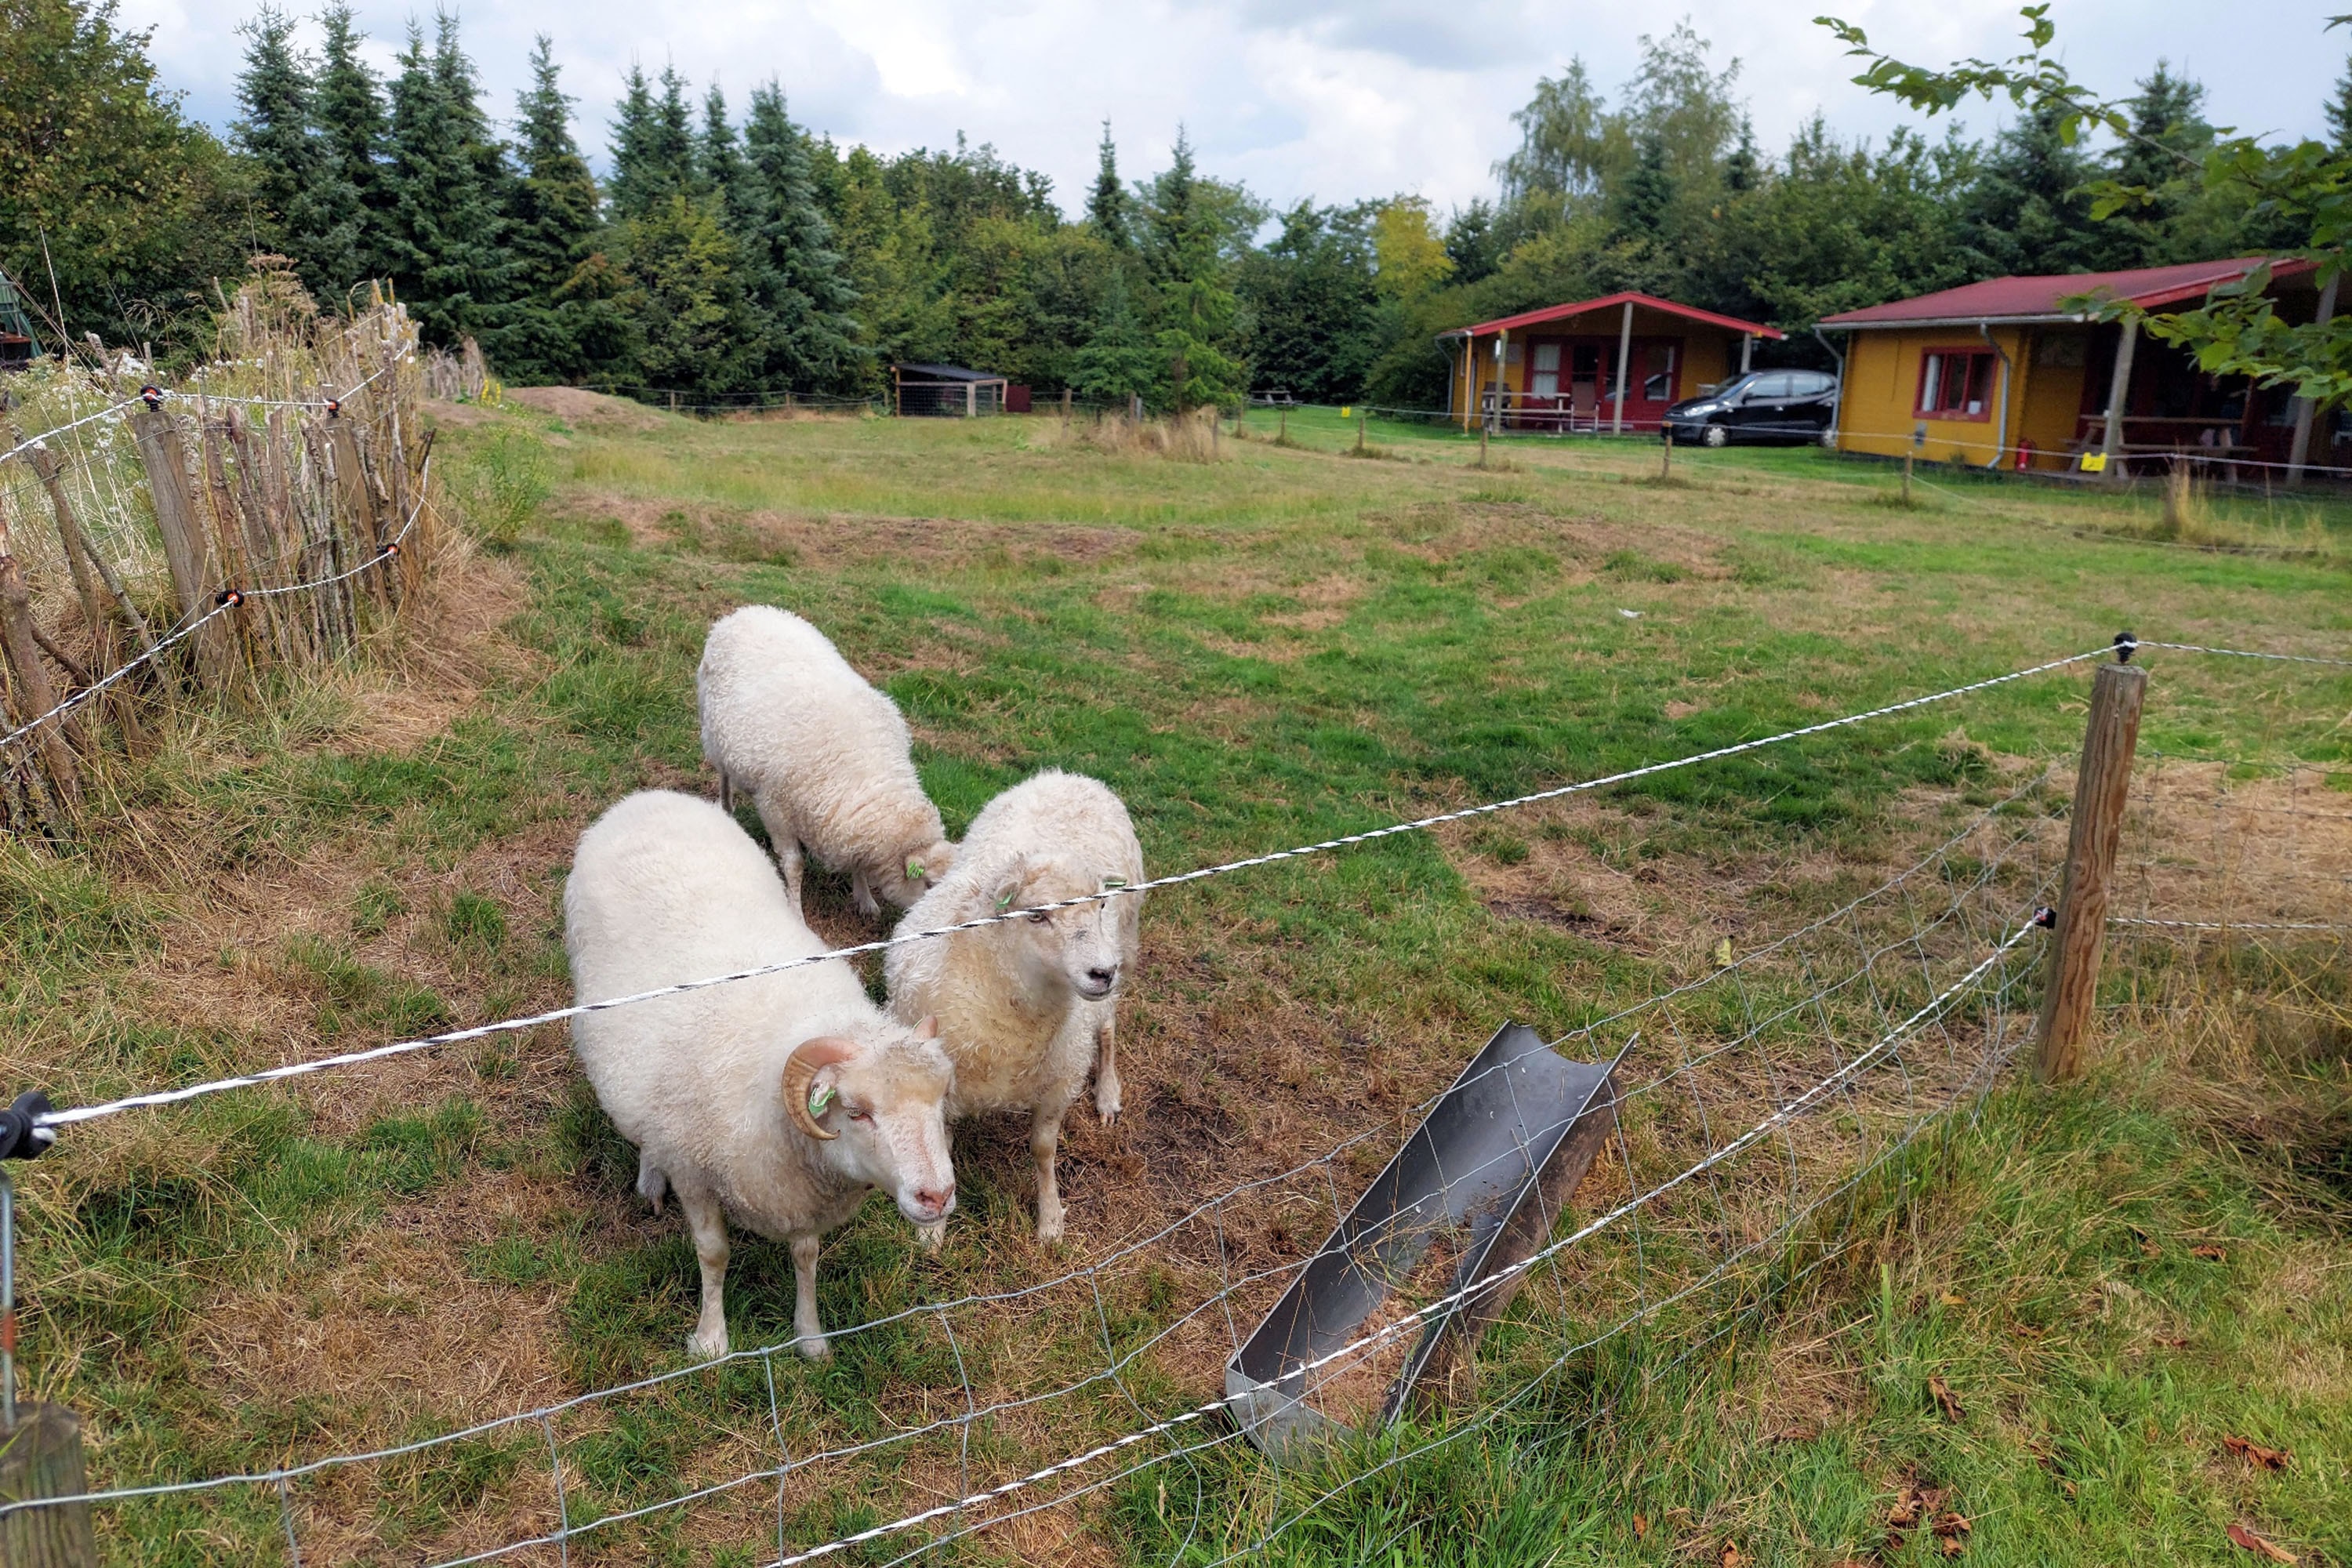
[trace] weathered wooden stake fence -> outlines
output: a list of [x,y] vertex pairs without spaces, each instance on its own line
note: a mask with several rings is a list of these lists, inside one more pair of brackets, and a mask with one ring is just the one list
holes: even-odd
[[[417,408],[427,384],[413,321],[379,293],[352,317],[321,316],[289,274],[270,268],[224,301],[218,358],[170,388],[142,383],[128,367],[60,372],[19,383],[28,405],[0,413],[9,460],[0,460],[0,831],[56,839],[73,836],[86,809],[86,779],[111,748],[134,755],[146,744],[141,706],[195,691],[240,706],[265,690],[265,672],[345,656],[371,625],[397,612],[432,552],[437,524],[427,491],[429,446]],[[481,387],[488,374],[471,343],[443,374]]]

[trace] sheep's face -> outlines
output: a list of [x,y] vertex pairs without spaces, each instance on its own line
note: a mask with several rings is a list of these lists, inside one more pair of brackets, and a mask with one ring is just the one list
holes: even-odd
[[857,1032],[856,1054],[820,1068],[809,1083],[807,1106],[814,1121],[835,1137],[824,1145],[828,1160],[838,1168],[889,1193],[908,1221],[923,1226],[941,1220],[955,1208],[955,1185],[944,1116],[944,1101],[952,1081],[952,1068],[933,1020],[926,1019],[917,1030],[883,1021]]
[[873,883],[879,896],[899,909],[908,909],[944,876],[955,862],[958,847],[943,838],[919,849],[909,852]]
[[[1119,942],[1119,921],[1110,900],[1024,915],[998,928],[1000,942],[1026,988],[1034,995],[1063,987],[1088,1001],[1109,997],[1122,976],[1123,956]],[[1095,894],[1114,884],[1058,860],[1027,856],[997,884],[995,907],[1008,911]]]

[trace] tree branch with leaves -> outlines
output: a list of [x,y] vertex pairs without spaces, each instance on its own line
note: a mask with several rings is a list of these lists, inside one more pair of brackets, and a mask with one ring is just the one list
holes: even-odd
[[[2315,141],[2271,146],[2225,129],[2198,152],[2184,151],[2134,125],[2126,100],[2105,98],[2074,78],[2053,50],[2057,33],[2046,3],[2022,7],[2024,51],[2002,60],[1968,58],[1940,70],[1907,63],[1873,47],[1863,27],[1833,16],[1815,18],[1867,64],[1854,82],[1934,117],[1976,99],[2054,117],[2060,136],[2068,143],[2102,131],[2147,151],[2149,163],[2176,164],[2209,195],[2294,236],[2295,241],[2242,277],[2217,285],[2195,310],[2151,310],[2091,293],[2073,302],[2101,320],[2136,321],[2150,336],[2189,351],[2209,374],[2246,376],[2260,387],[2288,387],[2323,409],[2352,402],[2352,318],[2292,321],[2282,316],[2270,290],[2280,262],[2308,262],[2317,286],[2330,295],[2345,270],[2352,233],[2352,151]],[[2086,185],[2098,220],[2149,206],[2158,199],[2155,185],[2108,178]],[[2341,15],[2326,21],[2329,30],[2352,20]]]

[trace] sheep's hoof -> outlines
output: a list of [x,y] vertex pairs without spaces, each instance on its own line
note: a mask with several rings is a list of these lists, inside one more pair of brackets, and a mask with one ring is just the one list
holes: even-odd
[[1098,1079],[1096,1086],[1095,1103],[1099,1121],[1106,1124],[1113,1123],[1118,1117],[1122,1110],[1120,1084],[1115,1077],[1106,1080]]
[[729,1353],[730,1344],[726,1331],[721,1327],[714,1336],[698,1331],[688,1336],[687,1342],[688,1352],[698,1359],[707,1361],[722,1359]]
[[853,887],[852,895],[853,905],[859,914],[870,920],[880,918],[880,905],[874,893],[868,889],[861,884]]
[[921,1246],[926,1254],[936,1257],[942,1249],[947,1227],[945,1219],[919,1225],[915,1227]]
[[1064,1226],[1062,1214],[1057,1212],[1049,1216],[1040,1215],[1036,1230],[1036,1238],[1041,1245],[1056,1245],[1064,1239]]
[[812,1361],[820,1362],[830,1361],[832,1354],[828,1341],[821,1334],[801,1336],[795,1342],[796,1347],[803,1356]]

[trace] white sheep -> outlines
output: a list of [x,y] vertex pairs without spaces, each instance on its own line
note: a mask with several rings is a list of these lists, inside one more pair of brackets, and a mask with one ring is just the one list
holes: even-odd
[[[763,1236],[788,1240],[796,1275],[795,1333],[802,1352],[818,1359],[828,1353],[814,1298],[820,1237],[852,1216],[874,1186],[890,1191],[903,1215],[919,1226],[942,1224],[955,1199],[943,1111],[952,1068],[929,1019],[911,1027],[887,1017],[869,999],[847,962],[835,960],[575,1017],[572,1044],[608,1117],[641,1153],[637,1189],[658,1211],[666,1189],[675,1187],[691,1230],[701,1270],[701,1312],[688,1348],[714,1359],[729,1349],[721,1292],[729,1254],[725,1215]],[[579,1002],[604,1000],[825,951],[787,900],[774,868],[731,816],[709,802],[671,791],[635,793],[608,810],[581,838],[565,893],[566,944]]]
[[752,605],[735,611],[712,626],[698,672],[697,693],[704,756],[719,774],[720,805],[731,812],[736,791],[750,793],[772,841],[794,908],[801,907],[803,851],[853,878],[853,901],[869,918],[880,913],[876,893],[901,909],[909,906],[952,865],[956,853],[911,762],[908,731],[895,703],[859,676],[822,632],[799,616],[772,606]]
[[[1037,1236],[1045,1242],[1060,1239],[1065,1220],[1055,1172],[1061,1121],[1094,1067],[1097,1114],[1108,1121],[1121,1108],[1115,1057],[1116,988],[1137,961],[1139,893],[891,947],[884,958],[890,1008],[898,1019],[935,1016],[956,1071],[948,1108],[951,1119],[999,1109],[1031,1111],[1030,1145],[1037,1176]],[[940,928],[987,914],[1139,884],[1145,879],[1141,852],[1128,814],[1116,794],[1095,779],[1047,770],[999,795],[974,818],[955,867],[914,905],[899,925],[902,932]],[[927,1244],[937,1247],[944,1221],[920,1227]]]

